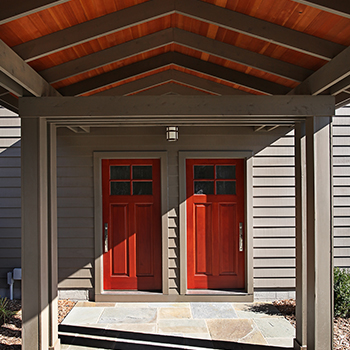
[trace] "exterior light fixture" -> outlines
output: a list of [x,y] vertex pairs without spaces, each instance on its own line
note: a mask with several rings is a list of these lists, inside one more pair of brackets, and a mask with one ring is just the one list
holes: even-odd
[[178,127],[176,126],[170,126],[166,127],[166,137],[167,141],[177,141],[178,139]]

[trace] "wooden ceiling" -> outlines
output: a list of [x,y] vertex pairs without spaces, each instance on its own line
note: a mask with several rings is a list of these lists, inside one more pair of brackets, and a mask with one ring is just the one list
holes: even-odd
[[56,96],[129,95],[142,94],[159,95],[172,93],[181,94],[234,95],[241,94],[276,95],[295,94],[313,95],[322,94],[335,95],[337,107],[350,102],[350,0],[109,0],[1,0],[0,7],[0,103],[14,111],[18,110],[18,96]]

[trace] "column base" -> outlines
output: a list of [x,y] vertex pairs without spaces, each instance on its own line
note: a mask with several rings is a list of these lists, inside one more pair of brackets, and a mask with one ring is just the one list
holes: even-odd
[[300,345],[296,338],[294,338],[294,350],[307,350],[307,346],[305,344],[304,346]]
[[60,339],[57,339],[54,345],[49,347],[48,350],[60,350],[61,348]]

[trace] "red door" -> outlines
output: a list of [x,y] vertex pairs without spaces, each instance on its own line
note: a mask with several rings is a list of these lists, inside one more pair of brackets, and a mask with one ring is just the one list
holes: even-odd
[[103,223],[103,246],[104,290],[161,290],[161,224],[160,201],[160,159],[138,160],[126,160],[102,160]]
[[243,244],[244,220],[244,161],[240,159],[222,159],[210,160],[190,159],[186,161],[187,223],[187,257],[188,289],[239,289],[245,287],[245,274]]

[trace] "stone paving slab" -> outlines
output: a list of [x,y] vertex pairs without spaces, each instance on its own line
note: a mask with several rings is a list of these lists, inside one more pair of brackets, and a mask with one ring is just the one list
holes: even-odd
[[73,325],[78,325],[97,324],[100,317],[103,312],[104,312],[105,308],[101,307],[92,307],[94,308],[86,307],[87,308],[83,307],[84,308],[78,307],[79,308],[74,307],[67,316],[62,323],[62,324]]
[[107,324],[116,323],[155,323],[157,319],[157,308],[105,308],[98,322],[99,323],[109,323]]
[[220,319],[224,318],[226,319],[233,318],[237,318],[237,315],[233,308],[232,303],[206,303],[194,302],[196,303],[191,303],[191,307],[192,315],[194,319]]
[[181,308],[177,307],[171,308],[159,308],[158,311],[158,319],[189,319],[192,317],[190,308]]
[[238,318],[245,319],[268,317],[276,317],[278,316],[283,317],[280,313],[276,307],[271,304],[263,303],[236,303],[232,304],[234,309],[237,314]]
[[190,333],[194,334],[197,333],[208,333],[208,331],[206,323],[204,320],[199,320],[183,319],[181,320],[159,320],[158,323],[158,332],[167,333],[181,333],[185,334]]
[[257,318],[253,320],[265,338],[293,338],[295,335],[295,330],[293,326],[286,319],[282,318]]

